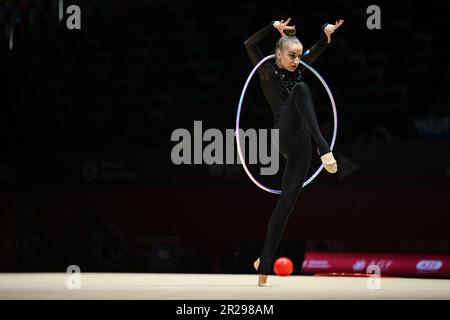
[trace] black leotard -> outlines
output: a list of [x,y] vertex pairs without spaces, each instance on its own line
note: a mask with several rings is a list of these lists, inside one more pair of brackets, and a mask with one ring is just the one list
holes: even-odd
[[[267,234],[262,252],[260,256],[260,265],[258,270],[259,274],[270,274],[274,256],[288,220],[292,212],[308,171],[312,154],[311,136],[313,137],[320,155],[330,152],[330,147],[321,133],[315,112],[310,90],[302,78],[302,72],[305,67],[301,65],[293,72],[278,68],[274,61],[268,61],[259,68],[258,72],[264,94],[273,112],[274,120],[274,128],[279,129],[279,151],[286,159],[281,186],[281,194],[267,226]],[[254,66],[265,57],[256,45],[271,32],[275,30],[272,22],[245,41],[245,47]],[[309,64],[313,63],[328,45],[324,31],[325,23],[322,27],[322,33],[317,43],[302,55],[301,60]]]

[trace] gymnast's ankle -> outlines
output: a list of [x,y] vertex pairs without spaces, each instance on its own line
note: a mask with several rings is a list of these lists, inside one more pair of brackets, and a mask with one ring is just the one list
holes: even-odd
[[[268,283],[267,282],[268,275],[263,274],[259,274],[258,281],[258,286],[261,287],[270,287],[271,285],[272,284]],[[256,271],[258,271],[260,263],[260,258],[258,258],[254,263],[253,265]]]

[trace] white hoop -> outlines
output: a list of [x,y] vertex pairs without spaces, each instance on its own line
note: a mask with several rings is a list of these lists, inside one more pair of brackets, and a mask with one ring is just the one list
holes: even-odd
[[[281,190],[271,189],[263,185],[256,180],[250,172],[245,163],[245,159],[242,154],[240,143],[239,124],[240,120],[240,116],[243,100],[248,86],[254,74],[263,63],[270,59],[274,58],[276,56],[273,54],[268,56],[263,59],[255,66],[247,79],[241,94],[237,111],[236,122],[236,140],[239,158],[243,166],[245,171],[249,177],[257,186],[266,191],[275,194],[281,194]],[[333,148],[335,143],[337,131],[337,114],[335,102],[332,94],[328,86],[324,80],[318,72],[304,62],[300,60],[300,63],[310,70],[321,82],[325,88],[327,92],[330,99],[333,111],[334,127],[332,139],[330,147],[331,151]],[[323,164],[321,164],[314,174],[303,184],[302,188],[309,184],[320,172],[323,168]]]

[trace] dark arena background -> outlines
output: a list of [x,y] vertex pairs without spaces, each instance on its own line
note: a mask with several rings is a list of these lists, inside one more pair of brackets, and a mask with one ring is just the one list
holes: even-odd
[[[439,0],[418,4],[411,1],[242,1],[132,0],[61,1],[1,0],[0,5],[0,68],[2,81],[0,107],[0,299],[14,299],[372,299],[409,298],[450,299],[450,118],[448,29],[450,2]],[[262,249],[268,223],[279,196],[263,191],[250,180],[240,163],[222,164],[175,164],[172,158],[174,130],[185,128],[205,148],[210,142],[200,135],[210,128],[235,130],[237,107],[243,86],[252,68],[243,41],[271,21],[290,18],[306,50],[317,41],[322,23],[344,19],[345,23],[332,35],[332,43],[313,65],[329,85],[336,102],[338,121],[336,142],[333,150],[339,169],[333,176],[324,170],[301,192],[275,257],[291,258],[295,268],[290,276],[270,275],[273,288],[257,288],[257,274],[251,265]],[[255,75],[246,93],[241,114],[240,128],[271,129],[273,118]],[[326,91],[312,73],[305,72],[322,131],[329,142],[333,133],[333,113]],[[280,172],[274,176],[260,175],[261,163],[248,165],[252,174],[269,188],[279,189],[284,159],[280,156]],[[369,5],[377,5],[381,11],[381,29],[369,29]],[[67,290],[65,280],[74,270],[81,272],[82,290]],[[365,286],[374,267],[383,285],[377,291]],[[264,42],[266,55],[272,54],[277,37],[276,32]],[[309,177],[321,164],[317,153],[313,153]],[[74,4],[80,11],[80,25],[76,28],[75,12],[67,9]],[[195,132],[195,121],[201,121],[202,133]]]

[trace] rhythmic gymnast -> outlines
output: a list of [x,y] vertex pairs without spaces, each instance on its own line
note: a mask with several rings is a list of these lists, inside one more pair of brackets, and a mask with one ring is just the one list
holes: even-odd
[[275,61],[266,62],[258,69],[258,73],[264,95],[271,107],[274,119],[273,127],[279,130],[279,151],[287,161],[284,169],[281,186],[281,193],[268,224],[266,237],[262,253],[253,265],[259,275],[258,286],[263,287],[269,287],[267,280],[273,261],[275,252],[282,237],[287,222],[292,212],[310,166],[312,150],[311,141],[311,135],[318,149],[318,153],[325,169],[330,173],[337,173],[337,163],[326,140],[321,133],[315,112],[310,90],[301,75],[305,68],[299,61],[301,60],[309,65],[315,61],[330,43],[332,33],[344,23],[342,19],[333,24],[323,24],[320,37],[316,44],[303,54],[303,45],[295,35],[296,31],[294,26],[288,26],[290,18],[285,21],[274,21],[248,38],[244,44],[249,57],[254,66],[265,57],[258,47],[258,43],[270,34],[273,30],[277,29],[281,35],[275,47]]

